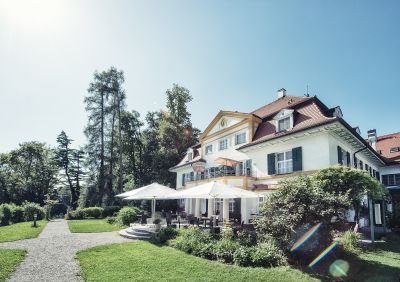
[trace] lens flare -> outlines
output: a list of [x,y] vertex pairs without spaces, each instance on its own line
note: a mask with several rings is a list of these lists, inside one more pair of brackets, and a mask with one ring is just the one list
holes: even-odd
[[329,270],[330,274],[334,277],[340,277],[347,276],[347,274],[349,270],[349,263],[346,261],[340,259],[338,260],[337,260],[330,265]]
[[316,264],[334,249],[339,243],[339,241],[335,241],[329,246],[314,259],[308,266],[310,268],[314,266]]
[[290,250],[292,252],[296,250],[302,246],[307,240],[315,234],[320,227],[321,225],[321,223],[318,223],[310,229],[297,240],[293,245]]

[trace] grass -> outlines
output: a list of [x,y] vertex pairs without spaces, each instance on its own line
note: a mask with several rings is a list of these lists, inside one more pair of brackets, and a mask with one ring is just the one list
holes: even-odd
[[390,281],[399,281],[400,277],[400,237],[396,236],[390,236],[387,241],[379,241],[375,243],[374,247],[367,251],[360,254],[359,261],[354,264],[355,273],[351,276],[357,281],[375,281],[379,282]]
[[32,227],[32,222],[25,222],[13,224],[8,226],[4,226],[0,227],[0,243],[25,239],[35,238],[40,234],[47,223],[47,221],[43,220],[39,221],[37,221],[37,223],[38,227]]
[[121,230],[122,228],[118,226],[107,223],[104,219],[89,219],[85,220],[68,220],[68,222],[69,228],[72,233],[90,233],[107,232]]
[[19,263],[23,260],[26,254],[26,250],[18,250],[0,249],[0,282],[2,282],[6,280],[10,273],[14,271]]
[[224,264],[207,260],[190,255],[169,247],[160,247],[144,241],[137,242],[100,246],[78,252],[77,256],[80,262],[85,280],[88,281],[200,281],[318,281],[310,276],[292,268],[288,267],[266,268],[247,268]]

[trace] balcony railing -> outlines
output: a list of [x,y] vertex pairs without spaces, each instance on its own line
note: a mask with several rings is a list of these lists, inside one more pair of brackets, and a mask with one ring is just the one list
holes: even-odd
[[207,169],[203,172],[194,172],[185,174],[185,182],[195,181],[209,179],[221,177],[232,176],[243,176],[254,177],[252,170],[249,168],[242,169],[238,169],[227,167],[224,168],[220,167],[212,167]]

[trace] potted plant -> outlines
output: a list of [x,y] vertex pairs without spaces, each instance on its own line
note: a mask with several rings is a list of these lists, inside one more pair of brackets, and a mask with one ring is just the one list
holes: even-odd
[[154,223],[156,227],[156,231],[159,231],[161,228],[161,220],[160,218],[156,218],[155,220],[154,218],[153,225]]

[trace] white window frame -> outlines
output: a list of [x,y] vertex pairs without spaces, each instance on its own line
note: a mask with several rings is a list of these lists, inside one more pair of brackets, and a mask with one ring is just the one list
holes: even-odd
[[[285,151],[276,153],[276,170],[277,174],[283,174],[292,173],[293,171],[293,159],[292,150],[289,150]],[[283,154],[283,160],[278,160],[278,155],[280,155]],[[290,153],[291,157],[289,160],[288,155],[287,157],[288,153]],[[281,167],[279,166],[282,165]]]
[[229,199],[229,211],[230,213],[234,213],[235,207],[235,203],[234,199]]
[[[207,145],[205,147],[205,155],[209,155],[213,153],[213,145],[211,144]],[[207,149],[210,148],[212,149],[208,151]]]
[[[285,131],[291,128],[291,117],[289,116],[287,116],[277,120],[277,130],[278,132]],[[283,125],[285,125],[285,128],[281,128],[280,126],[281,122],[284,122]],[[285,122],[286,120],[288,122]]]
[[[247,139],[246,132],[240,132],[242,133],[235,134],[235,145],[238,145],[243,144],[247,142]],[[243,136],[244,136],[242,140],[238,139]],[[242,142],[239,142],[240,141]]]
[[[228,139],[224,139],[222,140],[221,140],[218,142],[219,146],[218,144],[219,151],[222,151],[228,149]],[[221,145],[224,141],[225,145],[226,143],[225,147],[221,147]]]
[[193,159],[193,152],[188,152],[188,161],[194,160]]

